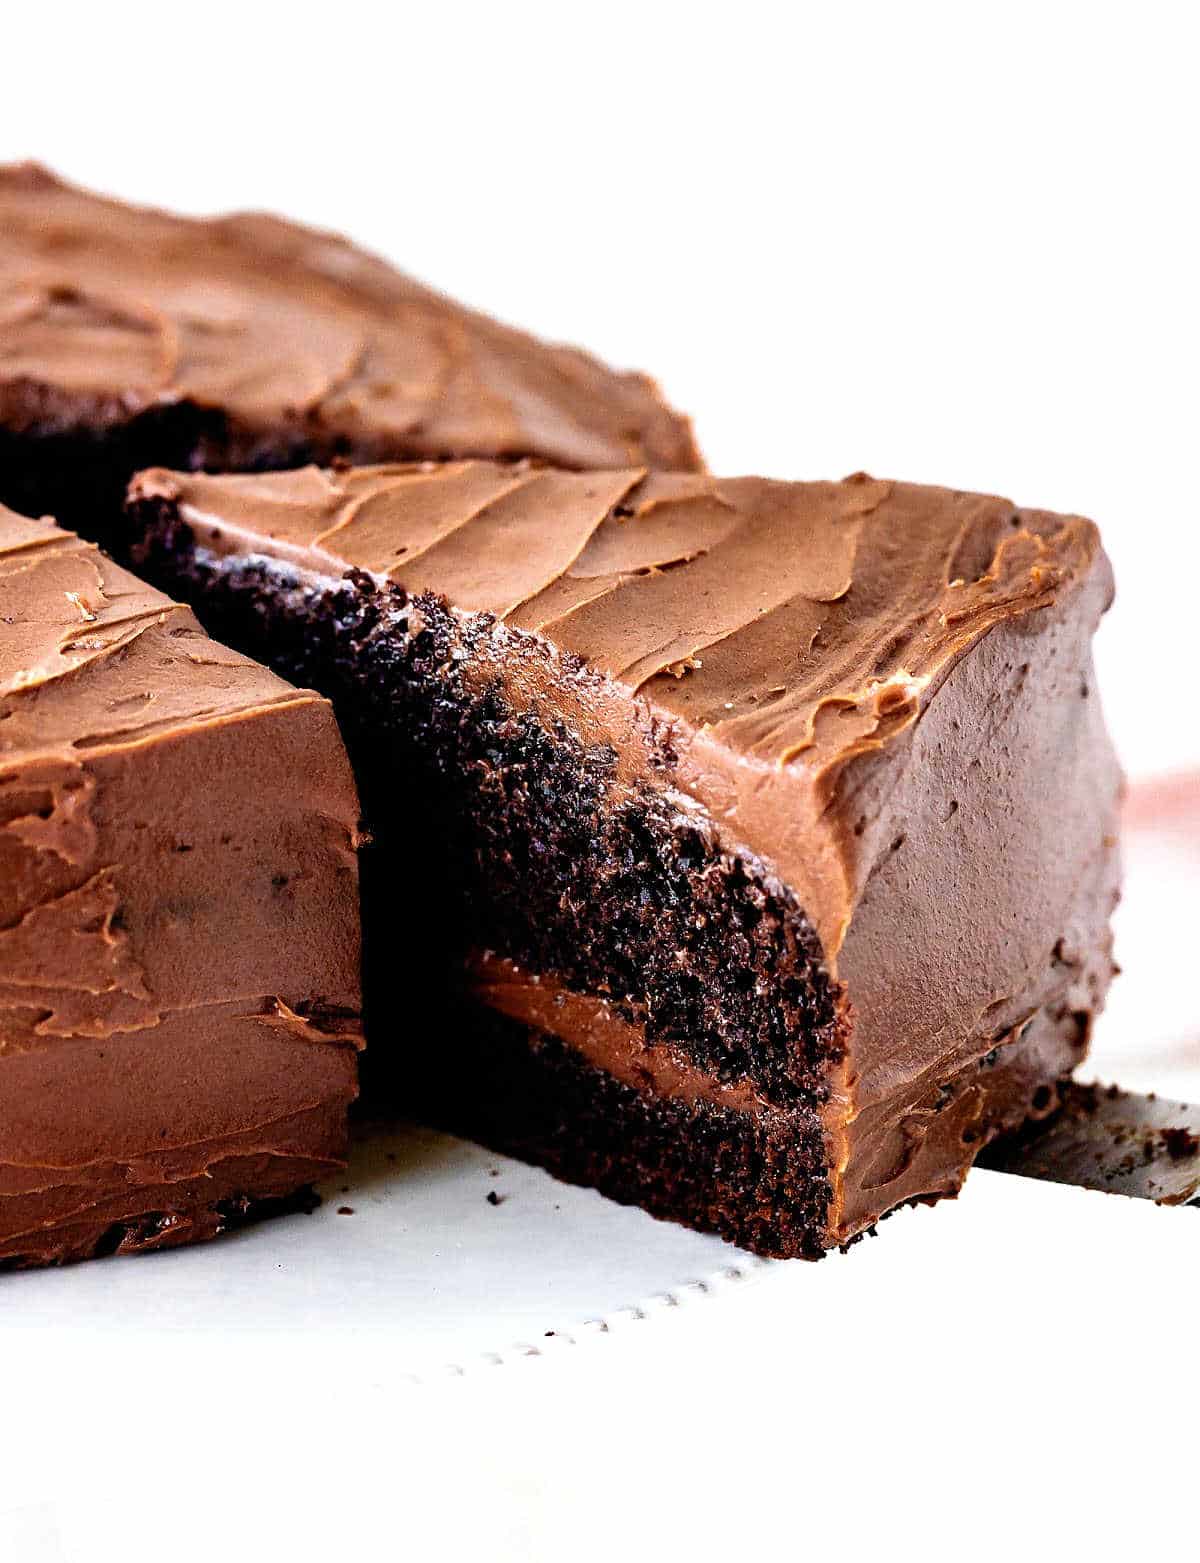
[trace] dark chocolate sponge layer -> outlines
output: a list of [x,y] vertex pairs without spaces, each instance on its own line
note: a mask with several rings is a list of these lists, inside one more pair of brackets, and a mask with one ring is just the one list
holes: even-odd
[[432,1120],[504,1152],[544,1166],[565,1181],[594,1187],[610,1198],[721,1237],[767,1257],[820,1257],[831,1195],[821,1115],[808,1105],[769,1109],[753,1116],[707,1101],[683,1103],[639,1092],[583,1059],[562,1040],[482,1010],[459,1029],[449,1046],[426,1057],[413,1081],[414,1100]]
[[187,402],[146,410],[116,424],[98,416],[93,422],[46,391],[28,387],[21,398],[21,418],[0,419],[0,502],[24,514],[48,514],[120,557],[128,552],[120,520],[124,497],[131,475],[146,465],[164,463],[189,471],[268,471],[351,458],[368,459],[388,454],[387,442],[373,443],[318,431],[306,435],[281,429],[254,437],[236,431],[222,412]]

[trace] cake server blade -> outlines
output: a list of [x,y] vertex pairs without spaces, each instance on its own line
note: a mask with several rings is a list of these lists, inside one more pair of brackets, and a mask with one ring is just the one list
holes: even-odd
[[1200,1204],[1200,1107],[1103,1086],[1073,1083],[1066,1088],[1062,1107],[1053,1117],[991,1143],[977,1160],[980,1167],[1150,1200],[1166,1205]]

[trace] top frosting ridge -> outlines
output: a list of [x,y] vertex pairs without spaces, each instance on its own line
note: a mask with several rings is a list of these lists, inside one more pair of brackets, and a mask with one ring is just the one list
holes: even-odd
[[247,539],[269,539],[271,554],[328,577],[356,567],[545,636],[732,749],[769,763],[801,762],[817,772],[879,745],[917,718],[925,693],[996,623],[1037,611],[1103,559],[1095,527],[1084,519],[1016,508],[1004,499],[854,476],[840,483],[797,483],[630,471],[574,473],[495,463],[456,462],[240,477],[143,474],[137,491],[179,497],[185,518]]

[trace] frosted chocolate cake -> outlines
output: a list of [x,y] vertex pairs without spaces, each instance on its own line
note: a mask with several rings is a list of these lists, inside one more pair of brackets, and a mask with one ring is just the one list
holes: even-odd
[[69,533],[0,508],[0,1268],[17,1268],[169,1246],[208,1237],[276,1206],[343,1162],[360,1032],[357,798],[329,704],[206,637],[194,617]]
[[668,408],[646,376],[615,373],[581,351],[545,344],[442,297],[338,237],[256,213],[200,221],[123,204],[68,185],[34,164],[0,166],[0,501],[32,514],[49,513],[105,543],[133,471],[156,463],[188,469],[257,470],[345,458],[375,460],[435,456],[538,457],[573,468],[633,463],[689,469],[700,465],[689,424]]
[[[1089,642],[1111,595],[1111,575],[1093,525],[983,496],[866,478],[803,484],[618,470],[588,474],[461,462],[251,477],[145,473],[131,490],[130,521],[144,566],[192,601],[212,630],[335,701],[376,843],[365,867],[369,1023],[382,1031],[426,997],[431,1023],[410,1029],[400,1086],[436,1117],[615,1197],[773,1255],[811,1255],[848,1241],[898,1204],[953,1194],[982,1146],[999,1132],[1053,1109],[1059,1082],[1078,1064],[1111,975],[1109,919],[1116,895],[1118,775],[1095,691]],[[474,1012],[448,1023],[444,995],[453,984],[474,994]]]

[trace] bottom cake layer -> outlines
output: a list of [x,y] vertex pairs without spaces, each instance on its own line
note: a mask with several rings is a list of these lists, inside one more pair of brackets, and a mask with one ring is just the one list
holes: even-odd
[[345,1162],[347,1108],[356,1092],[355,1034],[325,1033],[277,1004],[236,1002],[174,1013],[154,1027],[92,1039],[58,1040],[3,1059],[4,1092],[0,1101],[0,1268],[17,1269],[171,1246],[210,1238],[276,1207]]
[[409,1081],[415,1113],[450,1131],[477,1139],[497,1150],[540,1165],[564,1181],[591,1186],[620,1203],[640,1206],[656,1216],[716,1234],[765,1256],[817,1258],[821,1255],[830,1195],[824,1140],[818,1115],[812,1107],[766,1108],[752,1115],[704,1100],[685,1102],[642,1093],[588,1062],[559,1039],[487,1010],[477,1010],[456,1023],[454,1044],[423,1060],[420,1077]]
[[423,1059],[407,1083],[406,1102],[418,1117],[545,1168],[562,1180],[596,1188],[614,1200],[722,1238],[764,1257],[815,1259],[869,1231],[882,1212],[957,1195],[966,1174],[966,1165],[931,1182],[922,1155],[924,1143],[951,1137],[976,1151],[997,1134],[1050,1113],[1086,1039],[1048,1016],[944,1084],[910,1114],[913,1136],[903,1163],[875,1168],[878,1198],[853,1220],[837,1222],[828,1142],[818,1107],[741,1102],[739,1091],[705,1090],[656,1061],[656,1049],[642,1052],[640,1065],[614,1054],[611,1069],[561,1037],[502,1012],[492,983],[489,1004],[465,1007],[443,1031],[454,1043]]

